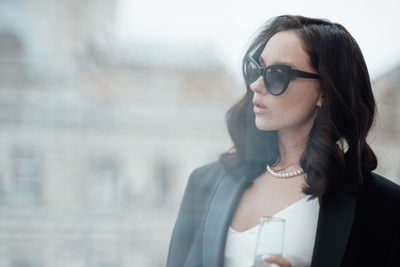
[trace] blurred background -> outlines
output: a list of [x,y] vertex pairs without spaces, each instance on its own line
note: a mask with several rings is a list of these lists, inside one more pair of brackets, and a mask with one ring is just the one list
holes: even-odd
[[164,266],[171,234],[184,188],[192,169],[215,160],[231,146],[224,119],[225,112],[245,92],[240,72],[240,60],[252,34],[270,17],[283,14],[297,14],[326,18],[344,25],[358,41],[368,65],[379,112],[376,126],[369,139],[379,159],[377,172],[398,183],[400,178],[400,38],[398,34],[400,6],[398,1],[267,1],[207,0],[199,1],[169,0],[0,0],[0,267],[84,267]]

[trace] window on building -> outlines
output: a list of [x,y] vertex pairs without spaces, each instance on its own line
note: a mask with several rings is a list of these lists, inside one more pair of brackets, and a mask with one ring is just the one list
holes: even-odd
[[171,182],[171,178],[172,180],[174,175],[173,173],[174,171],[172,163],[166,159],[159,159],[155,161],[154,170],[154,178],[156,186],[156,193],[155,191],[156,196],[156,200],[160,205],[164,205],[169,199],[169,195]]
[[16,247],[11,247],[8,255],[8,263],[10,264],[5,266],[16,267],[40,267],[44,265],[37,250],[35,255],[28,247],[24,247],[22,250],[18,245],[17,249]]
[[40,201],[41,197],[42,178],[41,165],[42,161],[37,152],[31,150],[18,149],[11,151],[8,166],[7,176],[3,184],[3,190],[5,194],[5,200],[10,203],[15,204],[36,204]]
[[118,200],[118,187],[119,169],[119,165],[116,159],[108,158],[101,159],[97,159],[92,162],[91,167],[89,180],[90,180],[88,191],[91,204],[96,207],[116,207]]
[[8,32],[0,32],[0,86],[4,86],[17,87],[23,86],[26,80],[25,65],[24,56],[24,52],[22,44],[19,38],[15,34]]
[[41,265],[39,263],[32,260],[19,258],[16,258],[15,260],[14,258],[10,266],[13,267],[40,267]]

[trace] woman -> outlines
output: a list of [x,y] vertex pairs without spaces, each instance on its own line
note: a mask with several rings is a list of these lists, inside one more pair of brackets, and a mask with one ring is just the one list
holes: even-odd
[[366,65],[359,47],[354,39],[342,25],[324,20],[285,15],[275,18],[266,24],[250,45],[243,60],[243,73],[247,88],[245,96],[228,111],[227,118],[228,128],[235,147],[220,156],[219,161],[200,167],[192,172],[186,188],[170,244],[167,266],[250,267],[253,263],[255,238],[260,217],[266,215],[286,218],[285,248],[282,257],[274,256],[265,260],[278,266],[322,266],[399,266],[398,254],[400,250],[400,186],[373,172],[377,165],[377,158],[365,140],[374,121],[376,108]]

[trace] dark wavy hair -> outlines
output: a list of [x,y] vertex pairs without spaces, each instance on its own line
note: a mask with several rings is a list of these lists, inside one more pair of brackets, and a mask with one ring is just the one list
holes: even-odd
[[[365,176],[377,167],[377,160],[375,155],[366,140],[368,134],[375,121],[376,107],[367,67],[360,49],[356,41],[342,25],[325,20],[300,16],[283,15],[274,18],[266,23],[252,41],[245,54],[253,54],[257,58],[261,53],[269,39],[279,31],[293,30],[302,40],[303,49],[308,53],[311,65],[320,75],[320,86],[323,96],[322,106],[317,113],[304,151],[300,160],[300,165],[307,174],[306,184],[302,190],[304,194],[311,195],[311,198],[319,197],[335,185],[349,192],[356,192],[363,188]],[[246,83],[247,91],[243,97],[229,109],[226,115],[228,130],[234,144],[230,150],[222,154],[219,159],[227,172],[233,175],[244,175],[255,178],[265,171],[266,164],[273,164],[279,162],[280,156],[277,135],[277,131],[261,131],[255,127],[255,117],[252,107],[253,92]]]

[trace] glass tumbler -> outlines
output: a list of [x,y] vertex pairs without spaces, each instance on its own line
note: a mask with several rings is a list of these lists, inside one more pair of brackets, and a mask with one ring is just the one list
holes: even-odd
[[260,224],[257,241],[255,254],[254,267],[263,267],[278,266],[264,261],[267,256],[271,255],[275,255],[282,256],[283,252],[284,239],[285,229],[285,219],[280,218],[276,217],[266,216],[260,217]]

